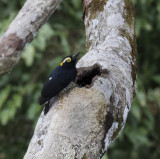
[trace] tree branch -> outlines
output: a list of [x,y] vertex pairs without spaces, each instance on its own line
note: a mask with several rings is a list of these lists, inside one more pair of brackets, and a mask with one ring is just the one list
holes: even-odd
[[47,21],[50,16],[55,10],[57,6],[61,1],[62,0],[27,0],[23,7],[19,13],[10,25],[9,27],[0,40],[0,75],[12,70],[12,69],[16,64],[19,60],[21,56],[21,53],[26,44],[32,41],[32,40],[36,35],[42,25]]
[[136,87],[136,44],[134,28],[134,15],[133,6],[130,0],[103,0],[99,1],[91,0],[84,0],[84,21],[86,30],[87,50],[88,51],[79,61],[77,65],[78,69],[78,75],[76,81],[77,86],[74,86],[67,94],[61,94],[53,99],[53,103],[49,112],[45,117],[42,113],[39,119],[33,136],[25,156],[24,159],[76,159],[97,159],[101,158],[105,151],[121,132],[124,127],[128,113],[131,107],[132,100],[134,96]]

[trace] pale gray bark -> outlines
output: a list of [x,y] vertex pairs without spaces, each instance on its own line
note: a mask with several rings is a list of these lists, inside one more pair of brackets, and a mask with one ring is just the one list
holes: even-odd
[[21,53],[26,44],[32,41],[32,40],[36,35],[42,25],[47,21],[50,16],[55,10],[57,6],[61,1],[62,0],[27,0],[23,7],[19,13],[10,25],[6,32],[4,34],[0,39],[0,75],[12,70],[12,69],[19,60],[21,56]]
[[[104,152],[108,147],[116,138],[121,132],[124,127],[128,113],[131,107],[132,100],[134,96],[136,87],[136,43],[134,29],[134,19],[133,6],[130,0],[103,0],[99,1],[91,0],[84,0],[84,19],[86,31],[87,51],[88,51],[79,61],[77,65],[79,69],[77,80],[77,86],[73,87],[70,91],[55,98],[53,101],[52,107],[46,116],[42,113],[39,119],[34,133],[24,159],[86,159],[97,159],[101,158]],[[79,85],[85,82],[85,77],[89,78],[92,77],[92,82],[80,88],[78,86]]]

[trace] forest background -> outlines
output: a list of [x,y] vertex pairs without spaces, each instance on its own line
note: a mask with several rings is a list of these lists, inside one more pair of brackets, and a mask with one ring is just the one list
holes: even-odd
[[[48,23],[43,26],[37,36],[32,43],[27,46],[23,52],[21,60],[11,72],[1,77],[0,82],[0,159],[22,159],[25,153],[34,130],[38,118],[42,110],[42,106],[38,105],[38,101],[42,86],[44,82],[50,73],[60,62],[63,57],[73,54],[77,52],[82,52],[81,57],[85,52],[85,34],[82,16],[82,6],[80,0],[64,0],[59,6],[48,22]],[[132,0],[135,6],[135,18],[136,24],[135,26],[137,38],[138,60],[137,94],[133,102],[131,110],[128,117],[126,125],[123,132],[113,144],[109,148],[103,159],[154,159],[159,159],[160,155],[160,1],[154,0]],[[0,0],[0,35],[2,35],[23,5],[26,0]]]

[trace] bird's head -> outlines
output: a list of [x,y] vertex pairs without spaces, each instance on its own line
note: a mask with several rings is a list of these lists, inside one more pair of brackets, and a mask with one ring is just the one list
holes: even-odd
[[81,52],[77,53],[72,56],[68,56],[64,58],[60,64],[61,67],[66,68],[70,68],[75,67],[76,63],[76,60],[78,56],[80,53]]

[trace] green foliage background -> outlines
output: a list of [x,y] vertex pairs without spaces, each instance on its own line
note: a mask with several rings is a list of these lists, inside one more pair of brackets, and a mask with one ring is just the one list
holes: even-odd
[[[72,54],[80,51],[85,54],[85,35],[82,17],[82,10],[80,0],[68,0],[62,2],[47,24],[43,26],[35,40],[25,48],[21,59],[18,65],[9,73],[0,78],[0,159],[22,159],[26,150],[29,142],[33,133],[34,127],[41,112],[42,108],[38,103],[38,101],[43,83],[54,67],[56,67],[64,56]],[[154,0],[133,0],[136,12],[136,29],[138,49],[138,71],[137,94],[134,100],[132,108],[129,114],[126,126],[122,134],[110,147],[103,159],[152,159],[158,159],[160,156],[160,86],[160,18],[160,1]],[[0,0],[0,34],[2,34],[16,15],[26,0],[17,1],[19,0]]]

